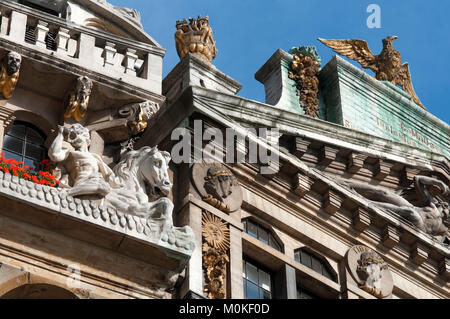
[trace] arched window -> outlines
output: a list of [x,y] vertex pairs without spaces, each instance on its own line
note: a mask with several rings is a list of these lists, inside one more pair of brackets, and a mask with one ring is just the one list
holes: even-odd
[[320,274],[336,282],[337,282],[337,277],[331,269],[331,267],[325,259],[313,253],[306,249],[302,248],[295,251],[295,260],[298,262]]
[[47,151],[44,145],[46,137],[40,130],[31,124],[24,122],[16,121],[5,135],[3,143],[3,151],[5,158],[12,158],[19,162],[23,162],[25,166],[30,166],[34,172],[44,169],[41,161],[47,158]]
[[264,243],[281,252],[282,252],[282,247],[272,234],[271,231],[254,221],[249,219],[247,219],[243,221],[244,227],[244,231],[251,236],[256,238],[260,241]]

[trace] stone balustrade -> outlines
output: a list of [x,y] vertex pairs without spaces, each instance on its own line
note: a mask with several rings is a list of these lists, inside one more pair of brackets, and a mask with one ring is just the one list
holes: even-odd
[[162,61],[165,51],[159,47],[117,36],[78,25],[61,18],[55,17],[6,0],[0,4],[0,39],[8,41],[36,51],[42,54],[50,54],[59,59],[83,68],[89,69],[102,75],[117,79],[138,87],[160,94],[162,77]]

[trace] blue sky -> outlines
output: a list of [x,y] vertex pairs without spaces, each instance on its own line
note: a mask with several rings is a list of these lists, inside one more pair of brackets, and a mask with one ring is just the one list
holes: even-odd
[[[141,12],[142,21],[145,31],[167,50],[163,65],[163,77],[179,62],[174,43],[175,22],[184,18],[208,15],[219,53],[213,62],[216,67],[241,83],[243,87],[238,95],[247,98],[262,102],[265,98],[263,85],[254,79],[254,74],[278,48],[287,50],[294,46],[305,45],[316,45],[324,66],[330,60],[334,53],[315,39],[319,37],[331,39],[345,39],[354,38],[366,40],[374,54],[378,54],[382,48],[381,40],[388,35],[396,35],[400,38],[394,42],[394,47],[402,53],[403,62],[409,62],[411,74],[415,91],[429,112],[447,123],[450,123],[450,112],[449,101],[450,83],[448,76],[450,69],[450,41],[448,35],[450,28],[450,1],[436,0],[340,0],[229,0],[225,1],[209,0],[107,0],[112,4],[136,9]],[[369,29],[365,23],[370,14],[366,12],[368,5],[374,3],[381,7],[381,29]]]

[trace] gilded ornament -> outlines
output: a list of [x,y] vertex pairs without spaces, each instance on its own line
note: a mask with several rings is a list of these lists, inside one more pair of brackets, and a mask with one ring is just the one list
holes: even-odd
[[204,17],[198,16],[197,20],[193,18],[189,18],[189,22],[185,19],[176,22],[176,28],[175,37],[176,47],[180,60],[189,53],[193,53],[210,62],[216,57],[217,51],[211,28],[209,24],[209,17]]
[[313,117],[319,117],[319,100],[318,96],[319,90],[319,83],[318,74],[320,70],[320,59],[314,47],[301,47],[292,49],[288,52],[293,55],[293,61],[290,67],[289,78],[297,82],[297,93],[300,98],[300,103],[305,112],[306,115]]
[[226,296],[225,289],[226,271],[226,267],[229,260],[227,253],[230,246],[230,238],[228,225],[219,218],[205,211],[202,216],[202,233],[204,242],[203,247],[203,267],[205,271],[205,292],[210,299],[224,299]]
[[317,39],[322,43],[331,48],[337,53],[345,56],[360,63],[363,68],[372,70],[376,75],[376,79],[383,81],[387,81],[391,83],[395,86],[399,85],[404,91],[410,95],[416,104],[425,109],[415,92],[412,83],[408,63],[401,63],[401,53],[393,48],[393,42],[398,38],[395,36],[389,36],[383,40],[383,49],[379,55],[374,55],[369,48],[367,42],[355,39],[343,40],[335,40]]
[[6,56],[3,60],[1,68],[0,81],[0,91],[5,99],[10,99],[14,91],[19,78],[20,68],[22,60],[21,56],[17,52],[11,51]]
[[73,117],[79,123],[84,117],[87,111],[88,106],[91,93],[92,93],[93,83],[89,78],[85,76],[80,76],[77,80],[74,91],[69,92],[68,98],[66,104],[66,110],[64,116],[65,118],[69,118]]
[[143,101],[145,102],[126,105],[120,108],[118,112],[120,117],[128,118],[128,122],[127,124],[132,134],[133,135],[137,135],[145,131],[147,127],[147,123],[159,109],[159,104],[151,101]]

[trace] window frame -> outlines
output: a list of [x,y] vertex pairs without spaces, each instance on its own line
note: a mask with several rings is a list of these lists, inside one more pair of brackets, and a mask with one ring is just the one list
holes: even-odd
[[[302,247],[294,251],[294,257],[295,261],[307,267],[315,272],[320,275],[334,282],[338,283],[338,276],[329,263],[324,257],[314,252],[306,247]],[[313,258],[320,263],[321,267],[321,272],[320,272],[313,268]],[[308,256],[310,260],[310,265],[307,264],[306,259],[304,262],[302,257],[302,253]]]
[[[264,300],[264,298],[260,298],[262,292],[267,292],[271,295],[269,299],[274,299],[275,294],[274,287],[275,287],[274,282],[274,276],[273,272],[262,265],[258,262],[248,257],[244,256],[242,260],[243,262],[243,295],[244,299],[249,300]],[[256,285],[258,289],[258,299],[247,299],[247,280],[251,283]],[[246,278],[247,276],[247,264],[249,264],[257,269],[258,275],[258,283],[255,284],[252,280]],[[263,272],[269,276],[270,282],[270,291],[268,291],[264,288],[262,286],[260,278],[260,272]]]
[[[270,228],[263,225],[259,222],[249,217],[242,220],[243,226],[244,224],[243,231],[252,237],[257,239],[257,240],[282,253],[284,253],[283,245]],[[248,228],[249,223],[254,226],[256,227],[256,238],[253,234],[249,233]],[[267,241],[265,240],[261,240],[260,232],[264,232],[267,233]]]

